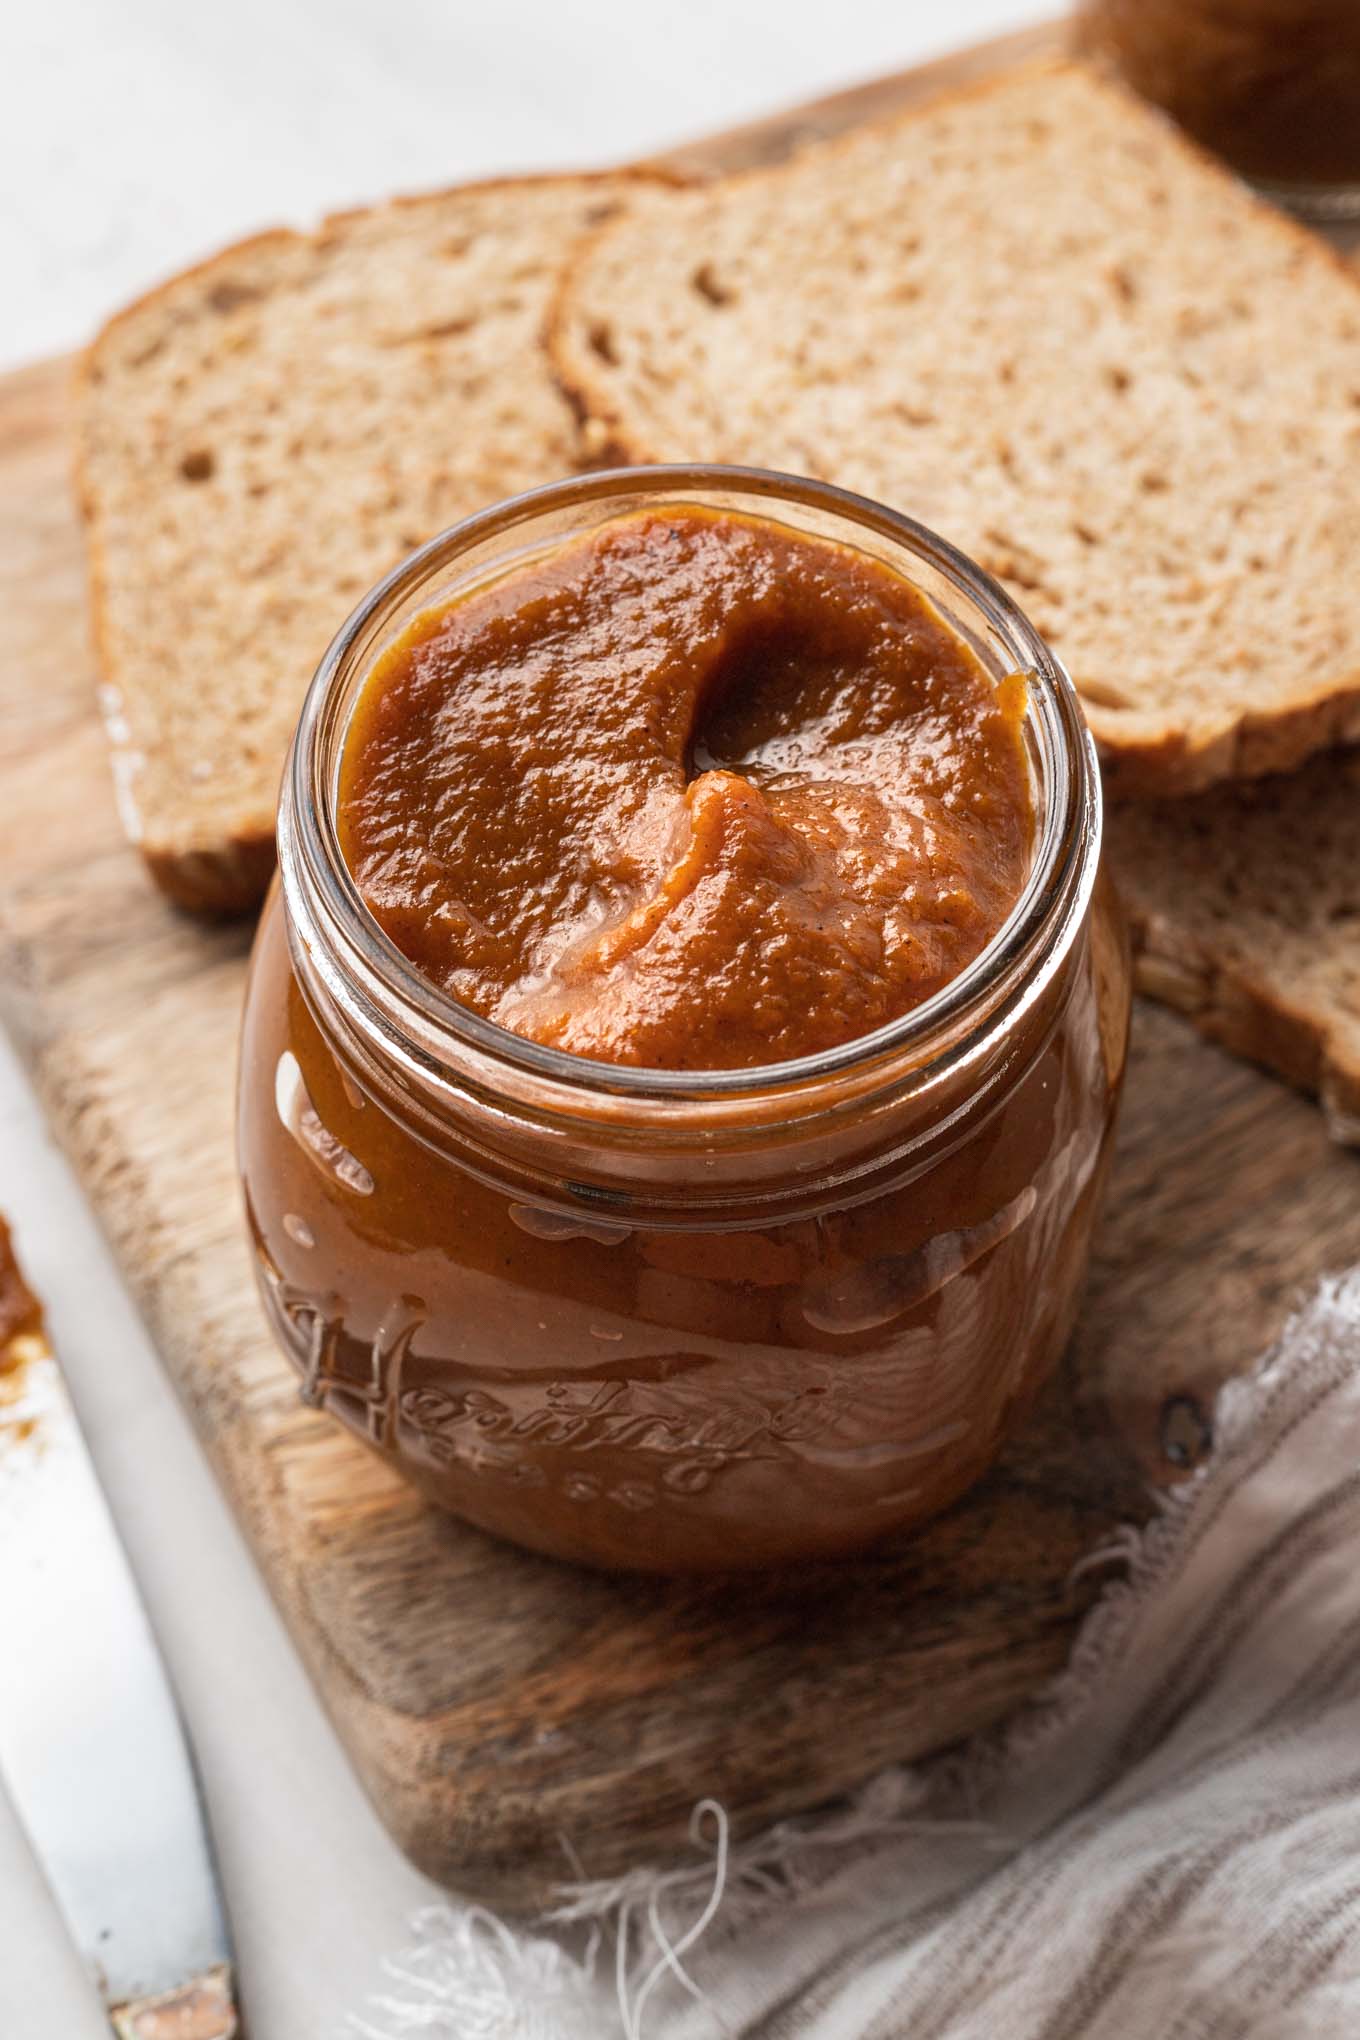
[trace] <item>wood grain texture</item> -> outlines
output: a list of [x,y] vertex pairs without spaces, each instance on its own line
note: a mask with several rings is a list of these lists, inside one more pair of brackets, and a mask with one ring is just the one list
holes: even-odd
[[[1058,1669],[1095,1582],[1070,1583],[1071,1565],[1117,1523],[1147,1513],[1151,1489],[1202,1448],[1214,1388],[1265,1346],[1316,1275],[1360,1259],[1360,1162],[1332,1147],[1312,1107],[1205,1045],[1169,1014],[1140,1010],[1113,1193],[1074,1350],[1029,1428],[983,1487],[927,1532],[857,1563],[758,1582],[660,1582],[592,1576],[514,1552],[430,1511],[325,1417],[305,1410],[258,1316],[231,1153],[232,1079],[249,929],[201,927],[166,907],[119,833],[94,705],[79,539],[65,475],[66,371],[48,364],[0,381],[0,595],[10,637],[0,690],[0,1005],[22,1048],[344,1742],[395,1837],[435,1876],[506,1907],[538,1905],[574,1869],[598,1876],[682,1849],[691,1803],[715,1792],[742,1832],[830,1797],[887,1761],[913,1758],[993,1722]],[[920,88],[901,80],[736,137],[731,157],[746,162]]]

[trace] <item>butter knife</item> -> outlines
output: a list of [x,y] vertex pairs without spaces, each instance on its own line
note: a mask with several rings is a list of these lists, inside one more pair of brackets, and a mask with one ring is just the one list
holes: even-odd
[[229,2040],[238,2033],[229,1943],[195,1774],[166,1673],[54,1355],[40,1330],[23,1330],[0,1352],[0,1769],[16,1812],[98,1988],[118,2040]]

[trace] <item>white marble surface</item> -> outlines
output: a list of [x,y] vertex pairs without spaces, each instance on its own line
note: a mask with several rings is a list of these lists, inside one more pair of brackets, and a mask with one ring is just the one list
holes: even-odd
[[[0,0],[0,367],[78,344],[106,312],[181,263],[240,233],[382,194],[496,171],[614,159],[744,118],[1029,21],[1046,10],[1024,0],[856,0],[850,5],[689,0],[681,7],[533,0],[235,0],[227,8],[186,6],[182,0]],[[388,1843],[353,1780],[75,1185],[51,1144],[18,1064],[0,1040],[0,1199],[51,1320],[103,1476],[173,1671],[202,1765],[234,1925],[252,2040],[307,2040],[336,2033],[379,1980],[379,1957],[403,1944],[407,1915],[429,1892]],[[11,2040],[92,2040],[106,2029],[0,1794],[0,2037]]]

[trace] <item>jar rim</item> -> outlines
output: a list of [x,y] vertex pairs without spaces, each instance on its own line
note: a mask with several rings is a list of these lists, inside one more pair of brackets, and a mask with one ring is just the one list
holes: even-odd
[[[442,1077],[472,1056],[566,1094],[609,1095],[663,1108],[795,1092],[905,1057],[922,1077],[967,1055],[1013,994],[1025,960],[1050,947],[1043,937],[1071,923],[1074,900],[1082,907],[1094,881],[1102,824],[1100,779],[1093,744],[1068,672],[1002,586],[956,547],[910,516],[830,483],[764,469],[696,463],[614,468],[577,475],[516,495],[456,523],[411,553],[369,591],[335,634],[307,690],[283,779],[277,818],[280,878],[295,920],[306,896],[306,920],[336,952],[349,990],[358,985],[369,1030],[410,1052],[413,1036],[422,1043],[413,1060]],[[400,951],[370,912],[340,850],[335,812],[343,696],[375,624],[473,548],[515,532],[554,510],[605,505],[622,514],[639,503],[734,494],[823,513],[887,542],[931,569],[977,610],[1030,681],[1027,715],[1037,739],[1044,780],[1039,836],[1027,881],[1005,921],[970,964],[928,1000],[871,1032],[811,1055],[738,1069],[684,1070],[616,1064],[558,1049],[506,1029],[440,990]]]

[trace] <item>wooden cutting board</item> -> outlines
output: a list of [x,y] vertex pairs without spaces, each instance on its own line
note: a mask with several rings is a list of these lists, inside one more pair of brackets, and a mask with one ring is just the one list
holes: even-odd
[[[259,1316],[248,1266],[232,1156],[232,1078],[249,929],[195,926],[155,895],[118,830],[93,699],[79,536],[66,480],[66,369],[51,363],[0,380],[0,608],[7,632],[0,691],[0,1001],[344,1743],[396,1838],[435,1876],[500,1905],[534,1906],[574,1867],[596,1877],[682,1850],[694,1799],[717,1794],[742,1832],[829,1798],[889,1760],[913,1759],[993,1722],[1059,1667],[1096,1581],[1071,1582],[1072,1563],[1204,1449],[1214,1388],[1269,1343],[1292,1303],[1322,1271],[1360,1260],[1360,1162],[1332,1147],[1312,1106],[1206,1046],[1167,1013],[1140,1010],[1113,1192],[1078,1339],[1039,1414],[985,1485],[927,1532],[855,1563],[759,1582],[664,1583],[593,1576],[517,1553],[430,1511],[325,1417],[305,1410]],[[1022,36],[680,154],[692,168],[748,162],[1033,49],[1040,38]]]

